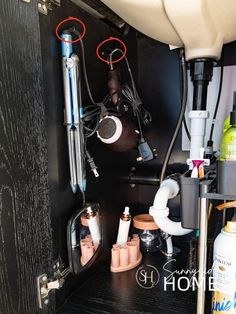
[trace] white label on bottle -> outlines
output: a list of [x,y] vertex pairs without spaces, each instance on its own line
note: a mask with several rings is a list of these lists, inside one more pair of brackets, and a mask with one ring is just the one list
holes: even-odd
[[214,289],[217,291],[227,294],[234,293],[236,290],[236,263],[235,259],[226,258],[215,252],[214,257],[213,271],[214,283]]

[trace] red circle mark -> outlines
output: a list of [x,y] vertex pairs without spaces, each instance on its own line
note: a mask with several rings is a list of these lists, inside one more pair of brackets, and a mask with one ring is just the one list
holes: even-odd
[[[96,54],[99,59],[104,62],[108,64],[112,64],[116,63],[120,61],[125,57],[127,52],[127,48],[124,42],[118,38],[113,37],[109,37],[111,38],[106,39],[99,44],[96,50]],[[118,59],[114,61],[109,61],[106,59],[102,57],[101,56],[99,52],[100,48],[106,43],[111,41],[116,41],[120,43],[123,47],[123,52],[122,56]]]
[[[80,41],[84,36],[86,32],[86,27],[84,23],[84,22],[77,18],[73,17],[69,17],[69,18],[63,20],[57,25],[56,30],[56,36],[60,41],[68,43],[75,43]],[[71,40],[66,40],[62,38],[59,34],[59,30],[62,25],[66,22],[72,20],[78,22],[82,27],[83,30],[82,33],[77,39],[73,40],[69,41]]]

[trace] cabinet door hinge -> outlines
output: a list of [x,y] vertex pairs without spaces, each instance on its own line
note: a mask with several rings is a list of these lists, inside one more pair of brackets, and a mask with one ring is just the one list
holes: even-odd
[[50,276],[46,273],[40,274],[37,278],[37,284],[38,304],[40,309],[42,309],[46,307],[49,303],[49,295],[51,292],[61,288],[63,286],[65,279],[69,272],[69,270],[67,269],[62,270],[63,266],[61,265],[59,261],[57,261],[53,266],[53,274],[50,279]]
[[49,11],[51,11],[55,8],[53,7],[60,7],[61,3],[61,0],[38,0],[38,11],[43,14],[46,15],[48,15]]

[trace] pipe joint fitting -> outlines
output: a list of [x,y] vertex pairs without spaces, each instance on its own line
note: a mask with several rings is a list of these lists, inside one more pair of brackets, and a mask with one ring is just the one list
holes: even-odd
[[154,217],[154,216],[159,218],[168,217],[169,215],[169,208],[167,207],[164,209],[157,209],[153,206],[152,205],[149,209],[149,214]]

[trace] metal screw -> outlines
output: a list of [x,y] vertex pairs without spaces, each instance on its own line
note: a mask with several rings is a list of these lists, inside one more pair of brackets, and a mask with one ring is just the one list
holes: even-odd
[[44,303],[46,306],[49,302],[49,300],[47,298],[45,301],[44,299]]

